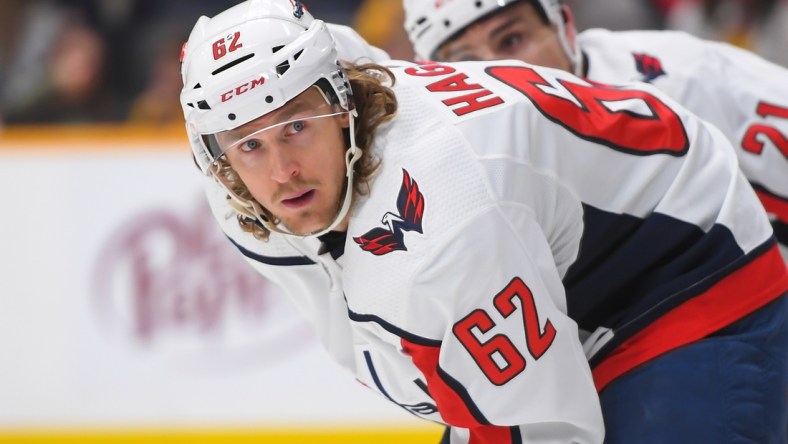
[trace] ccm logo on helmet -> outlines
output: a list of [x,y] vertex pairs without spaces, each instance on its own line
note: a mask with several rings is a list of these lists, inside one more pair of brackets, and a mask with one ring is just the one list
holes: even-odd
[[260,77],[259,79],[248,82],[238,86],[231,90],[221,94],[221,102],[225,102],[235,97],[243,94],[265,83],[265,77]]

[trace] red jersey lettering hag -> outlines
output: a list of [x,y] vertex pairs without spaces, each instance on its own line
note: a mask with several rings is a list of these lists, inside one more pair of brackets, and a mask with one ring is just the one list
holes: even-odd
[[788,70],[728,44],[701,40],[681,32],[643,31],[612,32],[593,28],[578,35],[579,45],[587,60],[587,77],[594,81],[616,84],[631,81],[647,81],[663,91],[694,113],[718,127],[730,141],[737,155],[740,166],[772,219],[776,236],[782,247],[784,256],[788,262],[788,80]]
[[[332,247],[313,237],[300,238],[273,233],[267,243],[241,231],[220,187],[208,183],[209,201],[226,234],[258,271],[280,285],[309,318],[330,354],[366,385],[417,416],[451,425],[451,443],[602,442],[604,433],[597,391],[618,375],[666,351],[701,338],[773,300],[788,288],[788,279],[764,211],[742,174],[725,136],[649,85],[599,86],[563,72],[509,61],[393,66],[399,107],[395,118],[379,129],[374,147],[365,154],[382,160],[371,184],[371,195],[356,199],[345,239]],[[578,327],[589,334],[580,343]]]

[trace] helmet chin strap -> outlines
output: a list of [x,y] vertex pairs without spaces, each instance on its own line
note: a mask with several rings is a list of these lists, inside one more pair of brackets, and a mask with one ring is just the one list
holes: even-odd
[[582,56],[576,34],[574,44],[571,45],[567,37],[567,27],[565,21],[554,22],[553,26],[557,32],[558,39],[561,46],[570,63],[570,66],[573,74],[579,77],[583,76]]
[[579,77],[584,77],[582,62],[582,57],[576,38],[574,45],[570,45],[565,35],[559,32],[559,41],[570,62],[573,74]]
[[229,188],[214,169],[213,175],[225,189],[230,197],[229,204],[239,213],[258,222],[269,231],[287,235],[303,237],[312,236],[320,236],[330,231],[343,222],[349,211],[352,203],[353,191],[354,165],[363,155],[363,150],[356,145],[355,136],[355,120],[357,113],[355,109],[350,112],[349,129],[350,147],[345,151],[346,183],[342,207],[333,221],[329,226],[317,232],[301,235],[293,233],[285,228],[278,225],[265,216],[261,205],[253,199],[249,200],[243,198]]
[[334,221],[326,228],[316,233],[309,234],[312,236],[320,236],[332,230],[342,222],[343,222],[349,211],[352,203],[353,192],[354,164],[363,156],[363,151],[356,146],[355,137],[355,120],[357,113],[355,109],[350,111],[349,126],[349,132],[350,146],[346,151],[345,155],[346,173],[346,186],[342,206]]

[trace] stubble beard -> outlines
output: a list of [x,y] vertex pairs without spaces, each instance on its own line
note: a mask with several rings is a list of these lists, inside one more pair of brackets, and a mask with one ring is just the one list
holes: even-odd
[[[280,222],[287,230],[296,235],[301,236],[309,236],[321,232],[331,225],[338,218],[344,199],[344,194],[345,186],[344,183],[342,189],[331,207],[328,218],[319,221],[320,223],[318,227],[308,231],[294,224],[292,219],[288,220],[289,219],[280,218]],[[309,221],[316,213],[316,211],[309,209],[296,216],[297,219]]]

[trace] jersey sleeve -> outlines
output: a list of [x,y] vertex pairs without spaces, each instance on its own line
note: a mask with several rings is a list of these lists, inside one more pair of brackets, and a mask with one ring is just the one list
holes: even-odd
[[[527,209],[514,206],[489,208],[473,218],[428,259],[417,276],[410,299],[408,331],[417,332],[417,337],[440,338],[434,341],[402,340],[402,347],[425,377],[430,395],[436,403],[443,421],[451,426],[451,443],[602,443],[603,427],[600,406],[588,364],[581,347],[576,324],[567,316],[564,290],[548,244],[539,226]],[[515,225],[526,229],[513,230]]]
[[691,78],[686,79],[686,89],[683,94],[686,98],[682,103],[689,109],[720,128],[733,145],[742,171],[755,190],[767,211],[772,217],[778,239],[783,245],[788,245],[788,80],[788,69],[769,62],[750,52],[723,43],[704,42],[703,61]]

